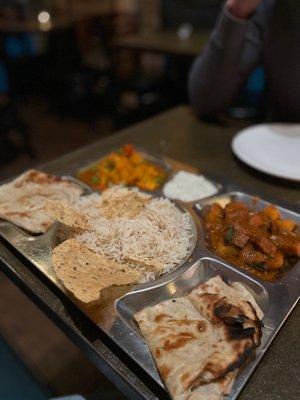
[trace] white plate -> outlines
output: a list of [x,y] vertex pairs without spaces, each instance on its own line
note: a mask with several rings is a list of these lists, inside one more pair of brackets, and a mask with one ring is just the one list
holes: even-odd
[[247,128],[237,134],[232,141],[232,149],[235,155],[241,160],[250,166],[262,172],[282,178],[298,181],[300,181],[300,124],[277,124],[263,124]]

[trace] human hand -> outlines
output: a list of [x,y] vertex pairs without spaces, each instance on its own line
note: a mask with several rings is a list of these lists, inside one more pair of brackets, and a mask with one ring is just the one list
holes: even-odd
[[263,0],[227,0],[226,5],[227,8],[232,15],[238,18],[242,19],[246,19],[250,17],[257,7],[262,1]]

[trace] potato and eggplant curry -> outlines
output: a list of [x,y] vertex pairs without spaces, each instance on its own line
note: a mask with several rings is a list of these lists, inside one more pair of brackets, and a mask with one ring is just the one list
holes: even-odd
[[103,190],[111,185],[116,185],[135,186],[142,190],[153,191],[159,188],[164,182],[166,178],[166,173],[163,168],[148,161],[131,144],[128,144],[111,153],[103,159],[89,167],[79,172],[78,178],[96,190]]
[[231,202],[223,208],[218,202],[211,205],[205,217],[205,231],[207,244],[210,249],[221,257],[249,271],[255,275],[263,279],[272,281],[279,277],[285,268],[300,257],[300,235],[295,221],[282,218],[280,212],[275,206],[271,205],[266,206],[262,211],[258,212],[251,210],[249,206],[240,202]]

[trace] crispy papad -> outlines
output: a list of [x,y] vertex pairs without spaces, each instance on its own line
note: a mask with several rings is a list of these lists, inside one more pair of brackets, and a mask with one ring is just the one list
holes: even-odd
[[[240,321],[223,318],[223,314],[218,314],[220,304],[213,301],[204,301],[196,302],[194,290],[191,296],[178,298],[166,301],[145,309],[136,314],[135,318],[146,340],[162,378],[172,398],[176,400],[182,400],[191,399],[196,400],[219,399],[227,392],[238,369],[258,345],[257,339],[261,331],[257,332]],[[232,305],[227,290],[226,305],[236,311],[238,303],[242,310],[248,310],[247,302],[235,297]],[[236,323],[238,327],[238,334],[233,335],[232,331]],[[251,316],[256,315],[255,309],[251,306]],[[208,297],[215,295],[207,293]],[[203,294],[201,290],[202,284],[198,289]]]
[[139,273],[126,265],[118,263],[107,258],[106,256],[95,253],[79,242],[74,238],[67,240],[53,249],[52,256],[52,262],[53,268],[59,281],[65,288],[69,292],[80,302],[88,306],[99,305],[102,309],[118,295],[122,295],[130,285],[136,283],[139,278]]
[[109,219],[120,218],[134,218],[142,211],[146,204],[150,201],[151,197],[141,192],[137,192],[133,190],[129,191],[125,188],[121,188],[117,186],[105,190],[102,194],[100,207],[101,209],[101,214],[105,217]]
[[46,206],[46,212],[49,217],[53,220],[61,223],[73,229],[78,232],[87,230],[87,231],[91,230],[90,222],[88,220],[87,216],[81,213],[75,208],[66,202],[56,201],[47,201]]
[[46,203],[50,200],[64,201],[69,203],[73,202],[83,194],[83,190],[80,186],[65,179],[34,170],[29,170],[14,180],[4,185],[0,186],[0,218],[13,223],[22,228],[33,233],[44,233],[54,221],[46,214]]

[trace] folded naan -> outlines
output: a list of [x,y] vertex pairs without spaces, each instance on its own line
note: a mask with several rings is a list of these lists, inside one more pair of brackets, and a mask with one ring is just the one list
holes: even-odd
[[[252,295],[244,286],[237,282],[229,286],[222,280],[220,276],[216,276],[192,291],[188,296],[190,300],[200,313],[214,323],[218,323],[220,320],[224,322],[224,328],[230,338],[243,338],[252,337],[256,346],[260,345],[261,331],[261,325],[260,321],[263,317],[263,314]],[[241,346],[245,345],[240,341]],[[237,358],[236,363],[240,362]]]
[[[242,284],[238,282],[234,282],[230,285],[228,285],[224,282],[220,276],[215,277],[210,279],[207,282],[193,290],[189,295],[189,298],[197,304],[197,296],[201,296],[201,294],[211,294],[218,295],[221,297],[229,297],[233,303],[234,301],[242,307],[246,307],[248,309],[243,312],[250,313],[248,316],[253,318],[256,316],[261,320],[264,316],[262,310],[258,306],[252,294]],[[246,304],[248,302],[254,308],[256,315],[253,313],[253,310],[249,309]]]
[[219,277],[206,282],[212,293],[205,293],[205,284],[201,285],[187,296],[166,301],[145,309],[136,314],[135,318],[146,340],[162,378],[172,398],[176,400],[217,400],[230,390],[235,375],[239,367],[259,344],[261,334],[260,323],[254,307],[239,296],[234,288],[234,296],[231,303],[232,294],[230,289]]
[[4,185],[0,186],[0,218],[4,219],[17,225],[22,228],[34,233],[44,233],[54,221],[47,215],[46,209],[46,205],[49,200],[61,201],[72,203],[83,194],[83,189],[78,185],[65,179],[34,170],[29,170],[12,181]]

